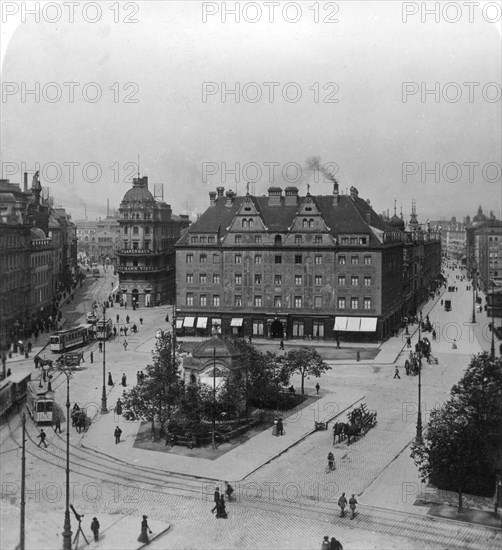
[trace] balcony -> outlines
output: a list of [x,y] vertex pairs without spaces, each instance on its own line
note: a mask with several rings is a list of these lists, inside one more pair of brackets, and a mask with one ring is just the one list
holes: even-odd
[[151,272],[149,273],[156,272],[167,271],[171,268],[166,267],[152,266],[116,266],[115,268],[118,273],[131,272]]

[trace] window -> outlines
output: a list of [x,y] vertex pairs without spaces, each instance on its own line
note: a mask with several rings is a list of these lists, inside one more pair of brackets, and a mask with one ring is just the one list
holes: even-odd
[[359,307],[359,302],[358,298],[351,298],[351,308],[354,309],[358,309]]
[[302,306],[302,296],[295,296],[294,298],[294,302],[295,308],[301,308]]
[[213,274],[213,284],[220,284],[220,275],[218,274]]
[[368,310],[371,309],[371,298],[364,298],[364,309]]
[[346,258],[343,254],[342,256],[339,256],[338,261],[339,264],[342,265],[346,264]]
[[201,244],[202,243],[206,243],[206,237],[204,236],[200,236],[199,240]]
[[351,256],[351,264],[354,265],[358,265],[359,263],[359,256]]
[[261,264],[262,262],[262,258],[261,254],[256,254],[258,255],[255,255],[254,259],[254,263],[257,264]]
[[274,240],[274,244],[277,246],[280,246],[282,243],[282,237],[280,235],[276,235]]
[[321,308],[322,306],[322,296],[318,295],[314,296],[314,307],[317,308]]
[[302,275],[295,275],[295,285],[301,285],[302,283]]
[[243,228],[247,228],[248,226],[248,222],[246,218],[243,218],[242,221],[242,226]]
[[338,279],[338,285],[340,286],[344,286],[346,284],[346,280],[345,276],[339,276]]
[[210,244],[214,244],[215,240],[215,237],[213,236],[208,236],[208,243]]
[[249,220],[249,227],[253,227],[254,225],[254,221],[251,217]]
[[263,336],[264,334],[264,322],[262,321],[253,321],[253,336]]
[[240,295],[235,295],[234,298],[234,306],[237,307],[242,307],[242,296]]
[[213,264],[216,264],[220,263],[220,255],[218,254],[213,254]]
[[241,264],[242,262],[242,255],[240,254],[235,254],[234,259],[235,263],[237,264]]
[[295,235],[295,244],[302,244],[302,236],[300,235]]
[[254,242],[257,244],[261,244],[262,242],[262,236],[260,235],[255,235],[254,238]]
[[281,264],[282,262],[282,256],[280,255],[276,255],[275,258],[275,264]]
[[371,265],[372,263],[372,257],[370,256],[364,256],[364,264],[367,265]]
[[207,298],[205,294],[201,294],[200,297],[200,306],[206,306],[207,304]]
[[316,255],[315,258],[315,264],[318,265],[322,264],[323,263],[322,260],[322,255]]
[[133,235],[139,235],[139,227],[135,226],[133,228]]
[[239,274],[235,274],[235,284],[237,285],[241,285],[242,283],[242,274],[238,273]]
[[349,244],[349,240],[348,237],[342,237],[341,239],[341,243],[342,245],[346,245]]
[[358,276],[351,276],[351,286],[357,286],[359,285],[359,281]]
[[323,279],[322,275],[315,275],[315,285],[322,285],[323,283]]
[[275,296],[274,299],[274,307],[277,308],[281,308],[282,306],[282,297],[280,296]]
[[322,244],[322,235],[315,235],[314,239],[314,243],[317,244]]
[[207,263],[207,255],[205,253],[201,253],[199,256],[199,262],[202,263]]
[[240,235],[235,235],[235,244],[241,244],[242,240],[242,236]]
[[276,274],[274,278],[274,284],[278,286],[282,285],[282,275],[278,275]]
[[302,227],[305,228],[309,227],[308,226],[308,221],[307,219],[303,219],[302,223]]
[[338,308],[341,309],[345,309],[346,305],[346,301],[345,297],[339,297],[338,300]]
[[357,237],[351,237],[350,240],[350,244],[357,244]]
[[199,277],[199,283],[202,284],[206,284],[207,282],[207,278],[206,274],[200,274]]
[[260,274],[255,274],[255,276],[254,280],[255,284],[261,284],[262,282],[262,275]]
[[302,338],[304,335],[304,322],[299,320],[294,320],[293,323],[293,337],[296,338]]
[[313,323],[313,336],[319,338],[324,338],[324,325],[323,321],[318,321],[314,320]]
[[371,286],[371,276],[365,276],[364,279],[364,286]]
[[213,306],[219,306],[220,304],[220,296],[218,295],[213,295]]
[[[128,235],[128,228],[126,225],[124,228],[124,235]],[[86,239],[87,241],[87,238]]]
[[301,264],[302,262],[302,256],[301,254],[297,254],[296,256],[295,254],[295,264]]
[[192,253],[188,253],[187,255],[186,253],[186,263],[192,263],[193,261],[193,255]]
[[198,237],[194,235],[192,235],[191,238],[191,243],[197,243],[198,241]]
[[313,228],[314,226],[314,220],[311,218],[309,221],[309,228]]
[[359,244],[364,245],[366,245],[367,241],[367,238],[365,237],[360,237],[359,240]]
[[187,306],[191,306],[194,305],[193,294],[194,293],[186,293],[186,304]]
[[186,277],[186,283],[190,283],[189,284],[193,283],[193,274],[187,274]]
[[260,296],[255,296],[254,299],[254,306],[257,307],[261,307],[262,305],[262,297]]

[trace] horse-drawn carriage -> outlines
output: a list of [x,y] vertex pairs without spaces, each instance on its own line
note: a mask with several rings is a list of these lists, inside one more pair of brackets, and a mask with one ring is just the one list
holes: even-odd
[[79,433],[86,428],[86,423],[87,413],[85,408],[79,408],[73,410],[71,414],[72,426],[76,428],[77,432]]
[[336,444],[336,439],[338,435],[338,442],[340,442],[347,438],[347,444],[351,444],[351,438],[353,439],[364,436],[369,430],[377,424],[377,413],[368,411],[366,403],[362,403],[360,406],[347,413],[347,415],[350,423],[336,422],[333,427],[333,444]]

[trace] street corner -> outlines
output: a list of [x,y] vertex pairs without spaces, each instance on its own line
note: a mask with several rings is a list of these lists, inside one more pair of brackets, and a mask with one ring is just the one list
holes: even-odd
[[[91,512],[85,518],[85,524],[82,520],[82,531],[85,538],[80,534],[81,548],[105,550],[115,550],[119,548],[122,550],[138,550],[145,547],[151,542],[160,538],[170,531],[171,526],[169,523],[153,519],[146,517],[148,529],[146,530],[147,538],[142,537],[142,528],[143,516],[139,515],[127,515],[105,514],[98,513],[94,517]],[[99,525],[98,539],[96,542],[94,532],[91,526],[94,521],[95,517]],[[77,528],[74,528],[74,535]]]

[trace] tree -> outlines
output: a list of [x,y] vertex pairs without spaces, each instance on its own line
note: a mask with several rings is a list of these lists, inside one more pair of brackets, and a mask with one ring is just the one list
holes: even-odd
[[331,369],[321,357],[315,348],[311,347],[303,347],[299,349],[292,350],[286,353],[282,361],[282,372],[281,376],[285,379],[289,380],[290,376],[297,372],[301,377],[301,392],[304,396],[304,382],[305,376],[314,376],[318,378],[324,372]]
[[180,394],[180,382],[179,371],[180,359],[173,349],[173,340],[171,332],[164,332],[157,340],[153,356],[153,364],[146,367],[146,375],[143,382],[124,394],[123,412],[125,419],[143,419],[151,422],[152,430],[152,436],[155,436],[155,421],[157,420],[160,424],[161,431],[163,431],[165,423],[170,419],[173,408],[177,405]]

